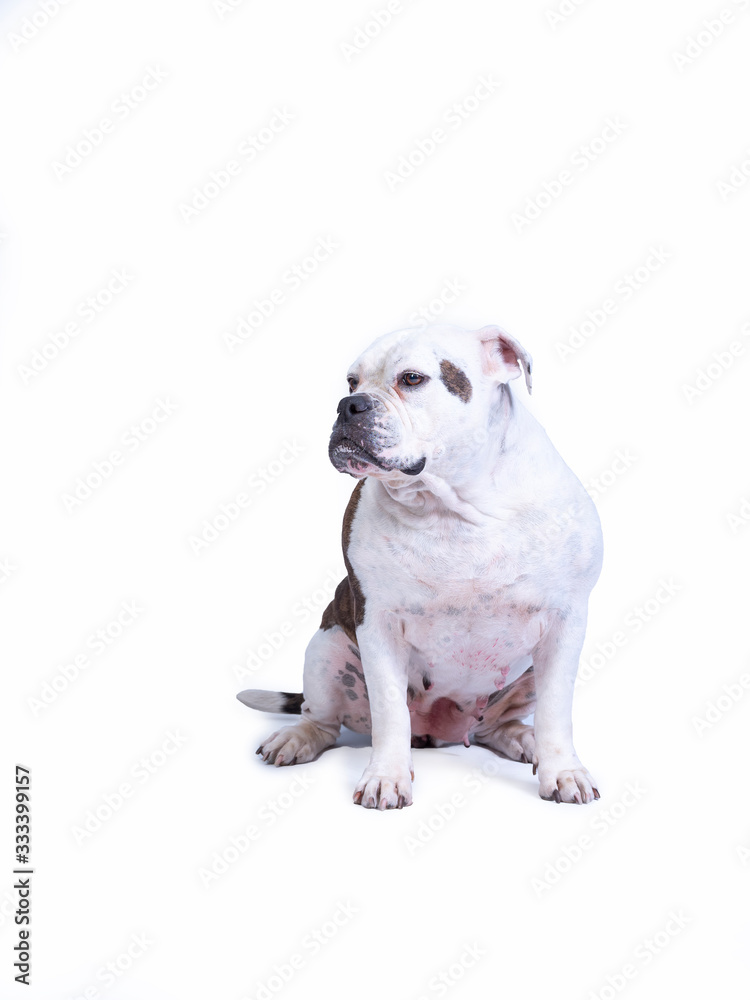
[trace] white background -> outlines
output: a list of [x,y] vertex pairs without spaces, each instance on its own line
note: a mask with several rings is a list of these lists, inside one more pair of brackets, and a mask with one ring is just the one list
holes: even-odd
[[[176,1000],[210,997],[472,997],[489,990],[568,998],[736,993],[747,972],[748,819],[746,780],[748,702],[747,569],[750,480],[747,465],[749,195],[750,133],[746,111],[750,10],[699,0],[571,3],[557,20],[552,0],[510,4],[413,0],[358,35],[381,4],[207,0],[45,3],[4,3],[0,21],[2,302],[2,620],[4,655],[0,971],[2,997]],[[279,720],[246,710],[233,697],[243,687],[300,690],[303,652],[342,565],[339,524],[353,482],[329,466],[326,444],[349,362],[378,334],[406,325],[421,306],[467,327],[500,322],[535,356],[534,410],[568,463],[598,494],[607,551],[582,659],[591,667],[575,698],[576,748],[601,788],[602,801],[583,808],[541,802],[529,767],[496,760],[478,748],[417,751],[414,807],[381,815],[350,804],[369,750],[357,739],[296,770],[266,768],[253,751]],[[32,769],[33,986],[13,983],[13,764]],[[269,467],[268,488],[197,554],[188,540]],[[235,351],[224,340],[240,317],[278,288],[285,298]],[[119,615],[123,601],[143,610],[98,656],[88,640]],[[405,180],[387,177],[438,126],[446,138]],[[198,212],[184,209],[232,158],[243,169]],[[116,450],[124,459],[83,501],[64,502],[74,489]],[[617,309],[563,358],[560,346],[610,297]],[[275,121],[294,116],[250,162],[237,155],[241,143]],[[337,245],[296,288],[288,276],[322,239]],[[580,147],[594,149],[609,117],[622,132],[582,169]],[[468,102],[460,128],[445,119],[485,78],[497,81]],[[566,169],[572,180],[554,200],[543,188]],[[641,267],[639,288],[627,298],[618,283]],[[130,275],[122,292],[106,292],[113,270]],[[170,400],[169,419],[149,423],[158,400]],[[227,871],[204,884],[223,853]],[[85,300],[100,296],[91,322]]]

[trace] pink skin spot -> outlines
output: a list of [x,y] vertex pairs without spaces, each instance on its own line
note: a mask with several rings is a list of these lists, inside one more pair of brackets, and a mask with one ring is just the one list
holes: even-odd
[[465,746],[469,746],[469,735],[488,703],[488,696],[480,696],[471,710],[463,710],[451,699],[446,697],[440,698],[431,704],[428,711],[420,711],[417,702],[409,706],[411,721],[411,730],[414,735],[430,735],[435,738],[452,742],[463,742]]
[[467,650],[463,647],[453,652],[452,657],[453,661],[458,664],[461,668],[485,672],[494,670],[497,658],[497,654],[493,648],[489,652],[485,649],[473,650]]
[[435,738],[453,742],[463,741],[466,730],[466,717],[453,700],[446,697],[442,697],[435,700],[429,707],[429,711],[421,711],[416,703],[409,706],[411,717],[411,730],[414,735],[430,735]]
[[508,674],[510,669],[510,665],[506,665],[500,669],[500,676],[494,678],[494,683],[495,687],[500,690],[504,687],[506,680]]

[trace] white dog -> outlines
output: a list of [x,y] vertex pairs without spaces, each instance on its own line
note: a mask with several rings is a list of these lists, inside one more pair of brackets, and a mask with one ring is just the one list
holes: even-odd
[[[508,384],[522,372],[531,391],[531,358],[519,343],[495,326],[467,332],[447,327],[400,331],[380,338],[355,361],[347,376],[351,394],[340,401],[328,451],[335,468],[359,479],[344,515],[343,548],[347,572],[306,651],[303,695],[247,690],[238,696],[246,705],[266,711],[301,712],[302,720],[273,734],[258,749],[264,760],[277,766],[311,761],[336,741],[341,725],[372,736],[372,757],[354,793],[354,802],[370,808],[399,808],[412,802],[412,747],[475,742],[509,758],[533,764],[543,798],[583,804],[599,797],[593,778],[579,760],[572,743],[571,698],[586,626],[588,596],[601,571],[601,527],[592,501],[532,415],[519,402]],[[520,721],[534,713],[534,727]]]

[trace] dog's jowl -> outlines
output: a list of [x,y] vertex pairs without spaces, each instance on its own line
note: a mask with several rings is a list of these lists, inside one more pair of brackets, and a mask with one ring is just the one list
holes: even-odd
[[335,469],[359,479],[344,515],[342,538],[346,572],[305,653],[303,695],[250,690],[237,696],[246,704],[265,711],[301,713],[301,720],[270,735],[257,750],[265,761],[279,766],[310,761],[336,742],[341,726],[372,735],[372,757],[354,792],[354,802],[370,808],[399,808],[412,802],[412,748],[472,742],[535,768],[542,798],[583,804],[599,796],[593,778],[579,760],[573,747],[571,717],[573,687],[586,626],[588,596],[600,573],[602,544],[598,516],[586,491],[555,450],[543,429],[519,400],[510,382],[522,374],[531,392],[532,361],[522,346],[497,326],[469,332],[447,327],[401,331],[379,338],[348,370],[349,395],[340,401],[328,451]]

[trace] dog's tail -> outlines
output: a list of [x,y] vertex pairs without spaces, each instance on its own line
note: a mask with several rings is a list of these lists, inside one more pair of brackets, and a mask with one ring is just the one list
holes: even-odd
[[237,699],[249,707],[262,711],[274,713],[301,714],[301,708],[303,701],[303,693],[274,692],[264,690],[248,689],[237,694]]

